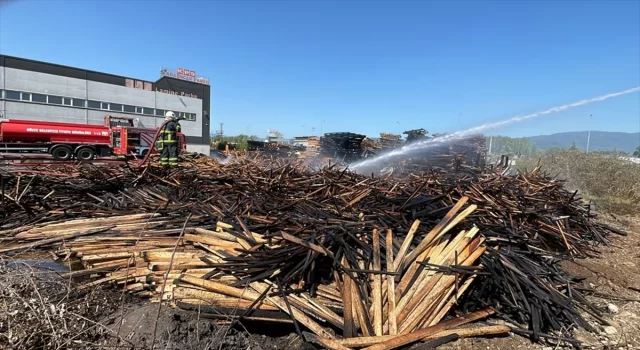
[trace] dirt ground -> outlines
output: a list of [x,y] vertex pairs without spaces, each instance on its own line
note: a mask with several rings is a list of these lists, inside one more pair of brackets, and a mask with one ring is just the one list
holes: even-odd
[[[193,350],[252,349],[305,349],[304,343],[296,335],[288,331],[282,332],[276,328],[259,330],[247,329],[235,330],[205,318],[200,318],[196,313],[175,311],[169,307],[146,303],[138,305],[127,305],[123,313],[117,311],[102,323],[108,326],[115,337],[111,337],[102,344],[106,347],[116,347],[120,349],[166,349]],[[275,335],[266,337],[265,333]]]

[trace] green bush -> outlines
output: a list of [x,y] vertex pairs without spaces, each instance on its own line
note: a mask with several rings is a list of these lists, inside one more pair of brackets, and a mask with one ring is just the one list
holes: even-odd
[[538,156],[520,159],[516,161],[516,169],[531,171],[540,165],[540,170],[549,174],[567,180],[567,187],[572,190],[578,190],[582,195],[584,199],[594,201],[600,210],[614,214],[640,214],[640,164],[633,163],[610,154],[596,153],[588,153],[574,149],[556,149],[545,152]]

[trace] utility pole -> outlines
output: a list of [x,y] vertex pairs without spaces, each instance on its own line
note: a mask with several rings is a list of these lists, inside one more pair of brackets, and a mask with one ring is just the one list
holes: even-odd
[[223,123],[220,123],[220,129],[219,133],[220,137],[220,142],[224,141],[223,140]]
[[592,114],[590,114],[589,128],[587,141],[586,152],[587,153],[589,153],[590,140],[591,128]]
[[490,136],[490,140],[489,145],[488,154],[491,155],[492,145],[492,136]]

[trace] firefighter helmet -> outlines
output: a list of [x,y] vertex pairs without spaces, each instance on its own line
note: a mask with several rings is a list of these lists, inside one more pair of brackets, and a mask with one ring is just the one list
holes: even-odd
[[176,116],[174,112],[172,111],[167,111],[165,115],[166,118],[164,119],[169,120],[175,120],[176,118]]

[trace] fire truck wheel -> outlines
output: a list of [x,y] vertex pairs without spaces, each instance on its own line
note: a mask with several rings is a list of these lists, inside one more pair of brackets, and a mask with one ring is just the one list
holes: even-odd
[[73,152],[71,148],[71,147],[64,145],[59,145],[53,147],[50,152],[54,159],[64,161],[71,159]]
[[76,158],[79,160],[89,160],[93,159],[96,153],[94,149],[89,147],[82,147],[76,150]]

